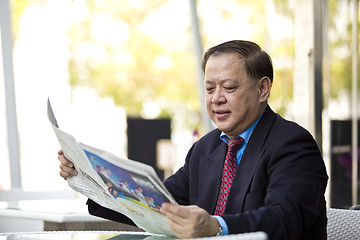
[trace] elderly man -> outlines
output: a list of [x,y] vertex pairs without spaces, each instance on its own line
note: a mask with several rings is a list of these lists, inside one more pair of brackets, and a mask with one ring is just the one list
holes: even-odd
[[[203,70],[205,74],[206,104],[208,114],[217,127],[197,141],[188,152],[184,166],[166,180],[164,184],[179,204],[164,203],[161,208],[161,212],[166,215],[173,233],[180,238],[188,238],[232,234],[245,232],[262,231],[266,232],[270,239],[326,239],[326,204],[324,196],[328,178],[322,157],[316,143],[310,133],[295,123],[286,120],[272,111],[268,104],[273,78],[273,69],[270,57],[257,44],[247,41],[236,40],[223,43],[209,49],[204,55]],[[89,213],[110,219],[130,223],[129,219],[120,214],[104,208],[89,200]],[[60,150],[59,157],[61,170],[60,174],[64,179],[77,173]]]

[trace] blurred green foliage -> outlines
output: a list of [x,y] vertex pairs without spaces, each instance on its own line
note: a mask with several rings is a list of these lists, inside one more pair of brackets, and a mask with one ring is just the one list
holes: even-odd
[[[119,0],[115,1],[107,0],[89,0],[85,1],[73,0],[72,3],[78,12],[71,16],[74,20],[69,35],[69,45],[70,57],[68,65],[69,73],[69,80],[72,87],[83,86],[95,89],[100,97],[109,96],[114,99],[115,103],[124,108],[129,116],[143,116],[146,103],[154,103],[159,109],[158,117],[173,117],[180,112],[184,123],[191,129],[198,129],[200,124],[201,92],[199,88],[197,72],[198,65],[196,61],[190,18],[190,13],[184,13],[182,21],[188,25],[182,29],[176,29],[181,37],[165,42],[159,42],[154,36],[143,31],[144,25],[152,15],[171,1],[167,0]],[[269,2],[275,5],[276,14],[282,16],[293,24],[296,7],[294,1],[284,0],[275,0],[271,1],[261,0],[226,0],[213,2],[221,17],[220,21],[235,21],[239,8],[251,9],[250,16],[248,22],[252,27],[252,35],[251,40],[256,42],[269,53],[275,63],[287,63],[285,64],[274,64],[275,75],[270,101],[274,109],[281,114],[286,113],[288,103],[292,101],[293,90],[294,37],[291,32],[286,38],[278,39],[272,39],[267,21],[267,10]],[[328,0],[329,14],[329,53],[329,79],[325,79],[325,91],[330,91],[328,95],[332,98],[337,98],[340,88],[350,92],[351,86],[351,36],[350,1]],[[35,2],[40,4],[46,0],[15,0],[11,2],[14,40],[18,31],[21,17],[28,6]],[[204,14],[200,14],[199,19],[203,45],[210,46],[213,41],[204,27],[211,16]],[[162,34],[166,34],[166,25],[170,24],[170,28],[177,28],[163,16],[164,30]],[[206,11],[207,0],[197,1],[202,8],[197,11]],[[103,31],[105,36],[100,36]],[[187,1],[183,3],[188,5]]]
[[[352,21],[353,11],[351,5],[353,1],[345,1],[329,0],[329,51],[328,55],[329,59],[329,79],[327,79],[327,83],[329,86],[329,94],[330,98],[337,98],[342,91],[344,91],[350,95],[352,84],[352,56],[353,52],[352,47]],[[358,78],[360,75],[359,66],[360,62],[358,60]],[[357,41],[359,44],[359,30],[357,36]],[[357,84],[359,91],[360,87],[360,84]],[[359,52],[357,54],[359,57]]]
[[[140,30],[142,25],[153,12],[167,2],[163,0],[151,1],[140,0],[135,6],[132,0],[116,1],[105,1],[88,0],[86,6],[86,14],[78,23],[74,23],[70,35],[70,59],[69,63],[70,81],[71,86],[89,86],[97,90],[99,96],[111,96],[117,105],[124,107],[128,116],[141,116],[146,102],[151,102],[157,105],[160,110],[158,117],[172,117],[180,108],[190,115],[199,111],[199,98],[197,89],[196,64],[191,48],[191,42],[183,42],[181,47],[175,48],[171,44],[163,45],[147,34]],[[121,29],[110,29],[117,25],[102,27],[115,34],[125,34],[124,38],[119,41],[100,41],[92,36],[95,19],[100,16],[114,22],[119,21]],[[191,128],[197,128],[198,122],[187,121]],[[189,28],[182,35],[188,35]],[[174,42],[173,45],[179,45],[179,42]],[[116,33],[121,30],[125,33]],[[163,23],[166,24],[166,18]]]

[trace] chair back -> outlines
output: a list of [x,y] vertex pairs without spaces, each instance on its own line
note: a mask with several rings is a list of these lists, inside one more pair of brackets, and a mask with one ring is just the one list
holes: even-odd
[[266,233],[261,231],[257,232],[243,233],[238,234],[234,234],[223,236],[211,237],[199,238],[187,239],[190,240],[231,240],[268,240],[268,237]]
[[327,208],[327,216],[328,220],[327,227],[327,240],[346,240],[360,239],[360,210],[350,210],[331,208]]

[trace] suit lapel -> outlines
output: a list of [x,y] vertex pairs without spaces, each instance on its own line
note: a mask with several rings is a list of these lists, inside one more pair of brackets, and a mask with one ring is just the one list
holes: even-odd
[[268,106],[259,122],[255,128],[250,138],[243,155],[238,167],[228,198],[226,207],[225,212],[230,212],[234,208],[242,210],[243,208],[245,196],[248,192],[254,175],[255,170],[262,156],[263,152],[263,146],[267,136],[276,118],[275,114]]
[[206,210],[211,213],[214,211],[216,204],[221,182],[223,165],[227,150],[227,144],[221,141],[221,142],[212,153],[212,154],[207,157],[203,156],[200,159],[200,167],[202,170],[198,173],[200,174],[199,178],[201,189],[199,193],[199,200],[198,205]]

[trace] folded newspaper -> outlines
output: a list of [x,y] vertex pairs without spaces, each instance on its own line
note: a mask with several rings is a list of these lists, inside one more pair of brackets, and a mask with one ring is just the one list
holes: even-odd
[[174,236],[168,224],[166,217],[159,211],[160,207],[163,202],[176,202],[167,190],[151,166],[131,160],[118,157],[108,152],[85,145],[76,141],[74,137],[67,133],[59,129],[58,125],[49,100],[47,108],[48,117],[59,143],[66,158],[73,162],[75,168],[78,172],[77,176],[66,179],[70,187],[102,206],[116,211],[121,213],[132,219],[135,224],[146,231],[152,233]]

